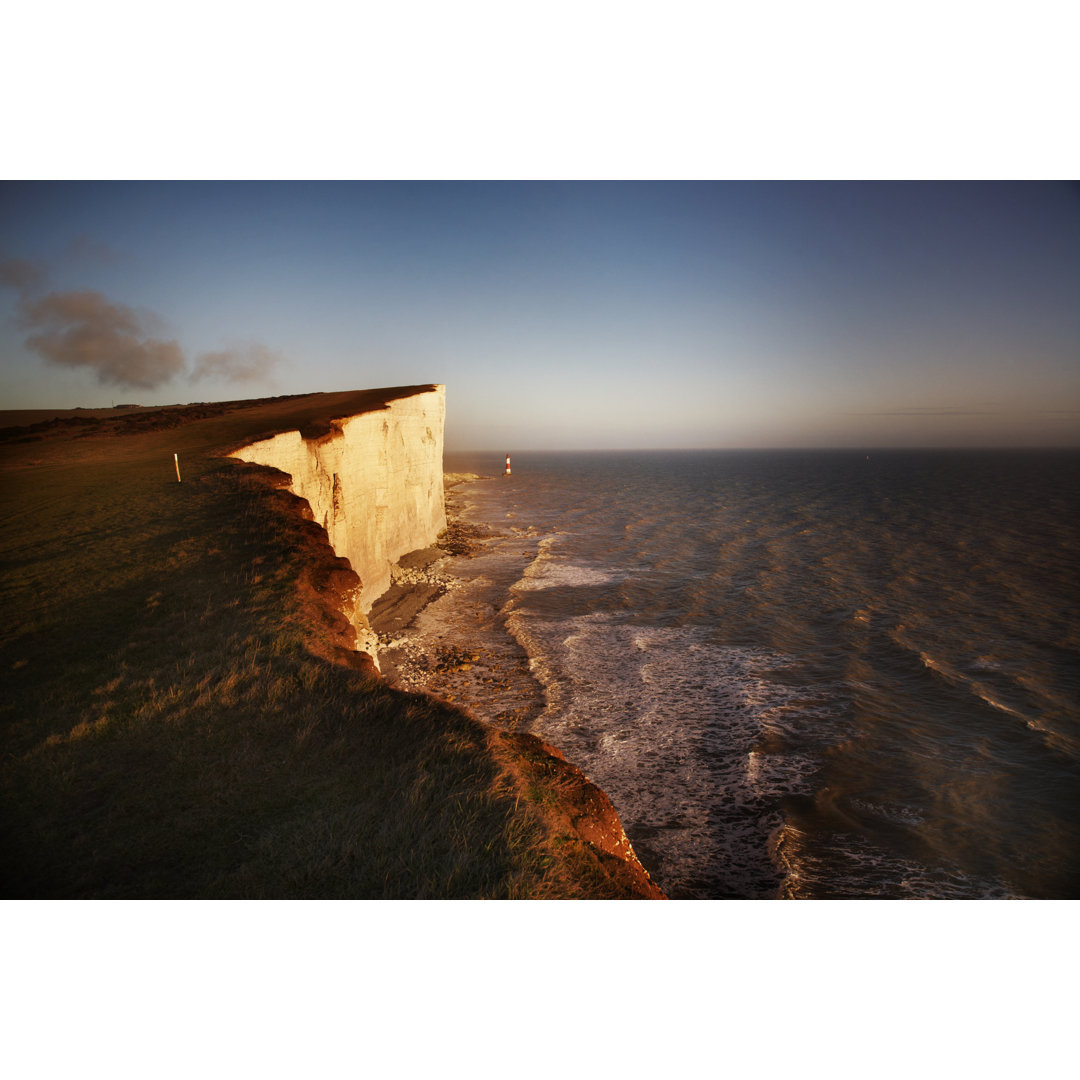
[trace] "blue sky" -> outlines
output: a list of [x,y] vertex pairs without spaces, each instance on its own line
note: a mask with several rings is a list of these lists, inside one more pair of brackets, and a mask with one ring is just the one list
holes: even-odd
[[0,408],[99,406],[115,402],[170,403],[432,382],[447,384],[447,449],[508,448],[998,445],[1080,445],[1080,188],[1054,183],[443,183],[17,183],[0,184]]

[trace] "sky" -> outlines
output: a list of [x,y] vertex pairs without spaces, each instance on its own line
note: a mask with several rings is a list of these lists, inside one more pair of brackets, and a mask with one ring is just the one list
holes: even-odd
[[435,382],[447,385],[446,449],[527,449],[1080,445],[1080,187],[1069,183],[1011,182],[51,182],[0,183],[0,408],[58,408],[221,400]]

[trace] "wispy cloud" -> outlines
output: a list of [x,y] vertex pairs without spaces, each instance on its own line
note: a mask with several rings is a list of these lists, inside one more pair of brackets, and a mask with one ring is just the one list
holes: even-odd
[[[162,319],[151,311],[134,309],[93,290],[42,293],[49,276],[45,263],[17,258],[0,259],[0,283],[19,292],[16,321],[26,333],[25,346],[53,365],[91,370],[101,384],[152,390],[187,372],[187,360],[178,342],[159,337]],[[200,354],[189,374],[193,382],[212,377],[233,383],[267,380],[284,357],[260,342],[248,341]],[[77,259],[111,262],[123,258],[122,254],[84,233],[70,244],[66,254]]]
[[197,381],[207,377],[221,378],[231,382],[247,382],[267,379],[282,360],[282,355],[258,342],[252,341],[231,346],[223,350],[203,353],[198,358],[192,373],[192,380]]
[[67,247],[64,253],[68,258],[78,262],[86,262],[104,264],[112,264],[124,261],[128,258],[126,254],[87,233],[81,233]]
[[14,258],[0,259],[0,284],[16,289],[22,294],[30,293],[44,285],[48,275],[47,268],[43,262]]

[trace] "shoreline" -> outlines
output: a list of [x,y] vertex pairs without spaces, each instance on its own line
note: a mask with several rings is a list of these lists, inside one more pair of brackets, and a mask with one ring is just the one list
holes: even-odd
[[491,592],[503,595],[503,583],[491,581],[485,557],[495,545],[506,541],[522,548],[521,561],[525,566],[535,555],[536,540],[465,520],[458,486],[495,478],[473,474],[448,473],[446,479],[447,532],[434,547],[408,556],[395,570],[394,585],[373,606],[368,618],[379,640],[379,663],[386,679],[403,690],[427,693],[463,708],[481,720],[508,731],[526,730],[547,705],[542,688],[531,672],[529,657],[499,617],[504,603],[491,603]]
[[[559,796],[547,805],[547,813],[588,846],[625,864],[625,873],[640,884],[645,898],[667,899],[634,849],[610,796],[558,748],[530,730],[547,705],[543,687],[531,672],[530,658],[501,618],[512,584],[537,555],[541,536],[512,526],[508,532],[466,520],[458,486],[496,478],[489,476],[449,473],[445,478],[447,531],[433,547],[408,554],[394,569],[393,586],[372,605],[368,618],[379,642],[378,660],[383,680],[398,690],[427,695],[465,712],[490,730],[492,747],[509,752],[520,784],[554,783]],[[506,567],[497,549],[507,543],[521,559],[514,565],[513,580],[493,581],[486,573],[495,561]],[[492,604],[491,593],[506,599]]]

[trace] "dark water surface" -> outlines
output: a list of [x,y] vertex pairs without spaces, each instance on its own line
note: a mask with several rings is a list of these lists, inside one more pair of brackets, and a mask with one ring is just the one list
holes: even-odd
[[[610,795],[643,862],[671,897],[1080,897],[1080,455],[1075,452],[678,452],[515,455],[513,476],[473,482],[456,489],[467,520],[490,523],[502,534],[470,568],[468,590],[494,613],[488,627],[514,636],[543,692],[530,728],[560,749]],[[501,472],[501,456],[447,455],[447,469]],[[479,617],[455,627],[448,611],[433,615],[462,639],[476,634]]]

